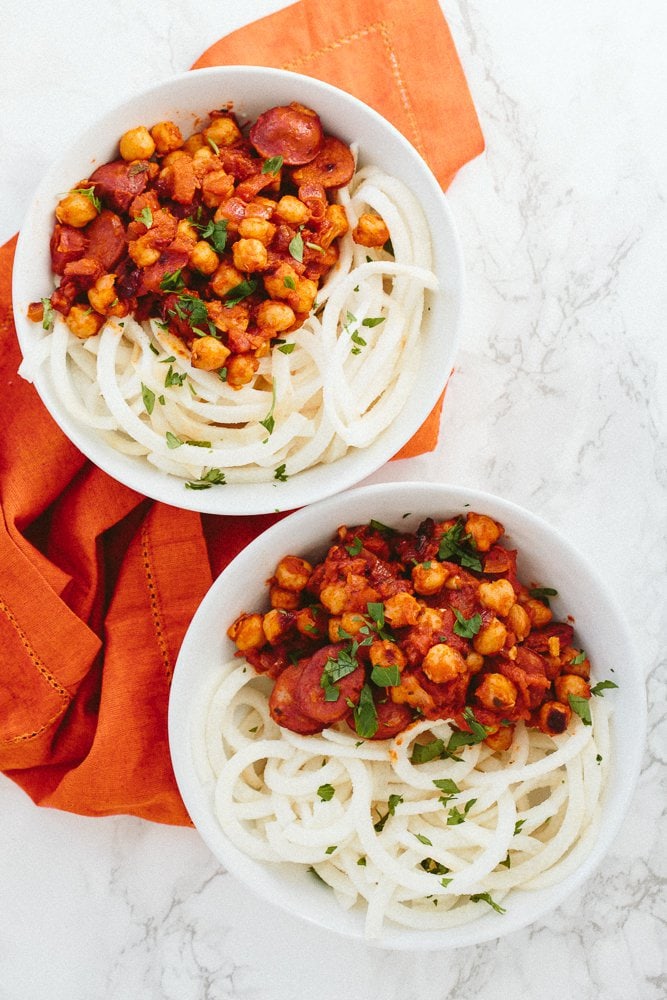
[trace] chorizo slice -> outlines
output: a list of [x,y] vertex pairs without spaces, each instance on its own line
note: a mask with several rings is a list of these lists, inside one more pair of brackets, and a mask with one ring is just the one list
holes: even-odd
[[83,257],[86,253],[88,242],[87,235],[81,230],[65,224],[55,223],[50,243],[50,250],[53,273],[63,276],[65,265]]
[[305,164],[292,171],[292,178],[297,185],[304,185],[308,183],[321,184],[324,189],[341,187],[349,182],[354,174],[355,164],[353,155],[348,146],[339,139],[333,136],[325,136],[317,155]]
[[[374,735],[369,739],[380,740],[393,738],[408,727],[413,719],[413,712],[406,703],[395,703],[391,701],[375,702],[378,723],[378,727]],[[354,722],[351,726],[354,730]]]
[[[344,647],[340,644],[334,644],[323,647],[305,661],[300,661],[300,676],[296,691],[296,697],[301,711],[325,725],[330,725],[344,718],[349,710],[350,702],[357,704],[365,681],[365,672],[363,667],[358,666],[350,673],[328,686],[322,686],[322,680],[325,668],[329,660],[335,659]],[[336,700],[327,700],[326,696],[330,688],[338,690]]]
[[294,102],[288,106],[276,106],[260,114],[250,130],[249,137],[254,148],[265,158],[282,157],[283,163],[291,167],[309,163],[318,153],[323,143],[323,132],[319,116],[312,110]]
[[89,180],[94,186],[96,196],[101,199],[103,203],[121,213],[126,212],[134,198],[145,190],[147,182],[147,171],[134,169],[132,164],[120,159],[101,165],[90,176]]
[[186,266],[189,260],[189,254],[184,251],[167,249],[163,252],[158,260],[153,264],[141,269],[141,283],[138,289],[138,294],[142,295],[151,292],[157,293],[164,290],[160,286],[165,277],[174,273]]
[[109,210],[105,209],[86,227],[86,235],[90,241],[86,255],[98,261],[104,271],[110,271],[121,258],[125,250],[125,229],[119,216]]
[[297,688],[301,675],[301,668],[295,664],[289,664],[277,678],[269,699],[269,711],[272,719],[280,726],[303,735],[312,735],[322,731],[324,724],[306,715],[300,710],[296,695]]

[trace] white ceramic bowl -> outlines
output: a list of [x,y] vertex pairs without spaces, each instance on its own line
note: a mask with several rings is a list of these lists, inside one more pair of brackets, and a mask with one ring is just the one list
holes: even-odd
[[188,134],[209,111],[231,101],[238,115],[251,119],[268,107],[296,100],[317,110],[326,130],[349,142],[359,142],[359,163],[373,162],[408,184],[420,200],[433,236],[434,268],[440,283],[439,294],[428,293],[421,367],[417,384],[398,418],[369,448],[352,450],[335,464],[311,468],[280,483],[228,485],[202,491],[186,490],[182,480],[158,471],[144,459],[120,454],[90,429],[81,425],[65,411],[54,389],[47,366],[40,367],[33,380],[42,401],[66,435],[92,461],[116,479],[147,496],[176,506],[213,513],[242,514],[294,509],[356,484],[387,462],[419,428],[436,403],[444,387],[454,359],[462,298],[463,264],[456,229],[443,192],[422,158],[397,130],[372,109],[348,94],[312,78],[274,69],[242,66],[195,70],[162,83],[122,104],[90,126],[51,168],[37,190],[22,227],[15,258],[13,292],[16,327],[23,356],[30,359],[35,343],[35,325],[26,319],[27,304],[49,294],[53,286],[49,250],[54,208],[62,193],[101,164],[115,157],[119,136],[130,127],[172,118]]
[[171,754],[178,785],[194,824],[220,863],[266,900],[321,927],[354,938],[363,939],[363,912],[341,910],[331,891],[298,866],[259,863],[242,854],[221,831],[212,808],[212,789],[199,781],[191,752],[191,733],[201,716],[201,698],[219,668],[235,651],[224,630],[241,612],[266,606],[266,580],[279,558],[288,552],[310,558],[323,556],[339,524],[364,524],[372,518],[405,531],[413,530],[425,516],[441,520],[469,509],[489,514],[504,524],[507,545],[519,549],[519,575],[521,579],[546,581],[560,593],[551,602],[555,617],[573,614],[578,638],[594,665],[619,686],[605,695],[613,704],[609,774],[604,795],[599,833],[593,849],[575,872],[553,887],[530,891],[514,891],[502,901],[507,913],[500,915],[487,908],[476,921],[445,931],[421,931],[386,927],[378,944],[391,949],[432,950],[475,944],[504,935],[537,920],[575,891],[580,890],[612,844],[628,806],[640,768],[645,732],[645,697],[643,677],[626,624],[604,582],[565,538],[530,512],[494,496],[463,488],[415,483],[392,483],[357,488],[294,513],[273,526],[248,546],[218,577],[195,615],[182,646],[174,674],[169,707],[169,735]]

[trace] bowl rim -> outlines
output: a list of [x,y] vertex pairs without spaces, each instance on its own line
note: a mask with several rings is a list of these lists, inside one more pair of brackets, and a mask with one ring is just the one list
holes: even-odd
[[[588,559],[565,536],[538,515],[511,501],[478,489],[435,483],[396,481],[362,486],[323,500],[286,516],[258,535],[220,573],[205,596],[184,639],[173,674],[168,713],[169,743],[176,782],[196,828],[218,861],[261,898],[291,915],[365,944],[383,949],[434,951],[447,950],[490,941],[528,926],[555,909],[593,874],[608,853],[628,811],[639,778],[646,735],[647,716],[645,681],[629,625],[616,597]],[[268,882],[264,876],[271,867],[248,858],[226,839],[210,809],[206,813],[206,794],[196,774],[190,748],[182,738],[190,725],[195,707],[189,687],[192,681],[187,665],[189,648],[200,622],[217,608],[230,575],[258,570],[258,557],[270,548],[287,533],[301,539],[300,529],[321,523],[322,549],[336,529],[332,519],[341,505],[349,509],[402,491],[414,491],[430,498],[427,502],[461,510],[467,502],[473,510],[507,518],[506,531],[510,535],[513,516],[557,546],[594,584],[596,599],[613,617],[615,635],[621,639],[625,663],[621,695],[631,708],[634,738],[623,745],[622,783],[611,780],[619,762],[612,760],[607,785],[603,793],[605,813],[593,848],[576,869],[555,885],[536,891],[538,904],[532,913],[512,913],[510,907],[501,919],[489,911],[468,924],[442,931],[415,931],[408,928],[389,928],[379,941],[366,941],[353,925],[337,926],[299,909],[298,894],[278,895],[272,873]],[[513,890],[515,900],[527,896],[528,890]],[[304,545],[295,545],[295,549],[304,553]],[[614,712],[611,727],[617,726]],[[344,517],[335,523],[346,523]]]
[[[271,67],[235,65],[191,70],[170,77],[123,99],[81,130],[47,170],[33,194],[18,235],[12,278],[12,295],[16,333],[24,364],[24,377],[29,377],[43,404],[64,433],[81,452],[108,475],[145,496],[179,507],[204,513],[239,515],[289,510],[323,499],[358,483],[390,461],[420,428],[441,398],[458,352],[465,290],[465,268],[461,242],[451,206],[432,170],[407,138],[381,114],[350,93],[314,77]],[[28,304],[39,296],[29,276],[36,277],[31,252],[34,231],[53,209],[54,192],[59,188],[58,176],[73,157],[89,163],[91,151],[101,149],[114,121],[125,115],[128,122],[141,103],[161,101],[162,106],[180,104],[180,113],[206,113],[191,105],[200,89],[227,81],[230,88],[246,88],[272,82],[294,90],[299,89],[316,106],[318,95],[338,103],[344,109],[359,115],[385,134],[419,172],[428,205],[436,206],[445,237],[435,233],[431,219],[427,220],[433,234],[446,240],[447,301],[442,300],[443,292],[431,293],[430,313],[448,324],[447,348],[442,349],[447,368],[435,377],[428,365],[426,386],[415,387],[395,420],[368,448],[352,449],[334,464],[313,466],[281,482],[227,484],[217,489],[186,490],[182,479],[161,472],[144,459],[127,456],[110,447],[92,428],[83,427],[60,405],[45,367],[30,363],[33,325],[24,314]],[[182,92],[186,95],[178,101],[168,96]],[[429,329],[435,329],[436,318],[429,319]],[[433,332],[429,341],[437,342]]]

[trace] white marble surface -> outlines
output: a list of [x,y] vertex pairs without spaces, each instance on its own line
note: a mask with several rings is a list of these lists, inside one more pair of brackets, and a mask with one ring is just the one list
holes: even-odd
[[[667,213],[666,75],[667,7],[662,0],[485,3],[481,0],[442,0],[486,133],[487,153],[463,170],[449,191],[468,262],[468,296],[461,350],[445,407],[442,443],[435,455],[390,466],[373,477],[454,481],[497,492],[547,517],[604,571],[634,625],[647,680],[650,730],[644,769],[630,813],[601,872],[548,919],[495,943],[448,953],[387,954],[331,937],[268,908],[218,868],[196,834],[123,817],[89,819],[35,807],[10,781],[0,775],[0,1000],[227,1000],[312,1000],[454,998],[661,1000],[667,992],[664,976],[666,903],[659,884],[666,871],[664,690],[665,630],[667,363],[665,356]],[[284,4],[265,0],[234,4],[207,0],[97,1],[3,0],[0,45],[0,241],[14,233],[42,172],[90,116],[157,79],[185,69],[216,37]]]

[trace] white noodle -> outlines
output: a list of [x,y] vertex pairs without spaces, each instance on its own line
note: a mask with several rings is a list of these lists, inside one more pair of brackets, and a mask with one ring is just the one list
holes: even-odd
[[[341,238],[339,258],[319,290],[315,312],[287,339],[294,349],[287,355],[275,344],[251,383],[235,391],[215,374],[192,368],[184,344],[153,320],[140,324],[131,317],[108,320],[99,335],[80,342],[58,316],[38,363],[48,363],[54,387],[64,407],[78,422],[99,432],[111,446],[128,455],[141,456],[167,474],[197,480],[213,469],[223,470],[227,482],[271,481],[280,465],[286,477],[318,464],[335,461],[351,449],[367,447],[397,418],[416,382],[420,359],[421,326],[429,295],[439,287],[433,271],[431,236],[419,203],[404,184],[371,166],[358,171],[350,185],[337,193],[349,216],[350,232]],[[354,244],[350,233],[361,213],[371,209],[381,213],[389,227],[394,255]],[[191,445],[190,441],[210,443],[210,447]],[[265,425],[269,417],[274,423],[270,433]]]
[[[419,929],[443,929],[468,922],[486,912],[488,901],[510,907],[512,890],[537,888],[558,882],[575,869],[592,846],[598,827],[600,802],[607,769],[608,713],[600,699],[591,699],[592,727],[574,716],[568,733],[552,738],[518,723],[511,749],[499,755],[482,743],[458,751],[463,759],[411,764],[410,759],[416,737],[449,739],[450,722],[418,721],[391,741],[361,741],[346,727],[332,728],[314,736],[301,736],[277,726],[268,715],[268,682],[237,658],[224,665],[215,685],[201,698],[193,724],[192,750],[198,774],[214,785],[215,811],[223,832],[243,853],[263,862],[289,862],[313,867],[345,908],[365,907],[365,936],[379,938],[386,922]],[[460,791],[444,803],[435,779],[453,779]],[[399,796],[380,831],[375,825],[389,810],[389,796]],[[335,790],[328,801],[317,793],[326,784]]]

